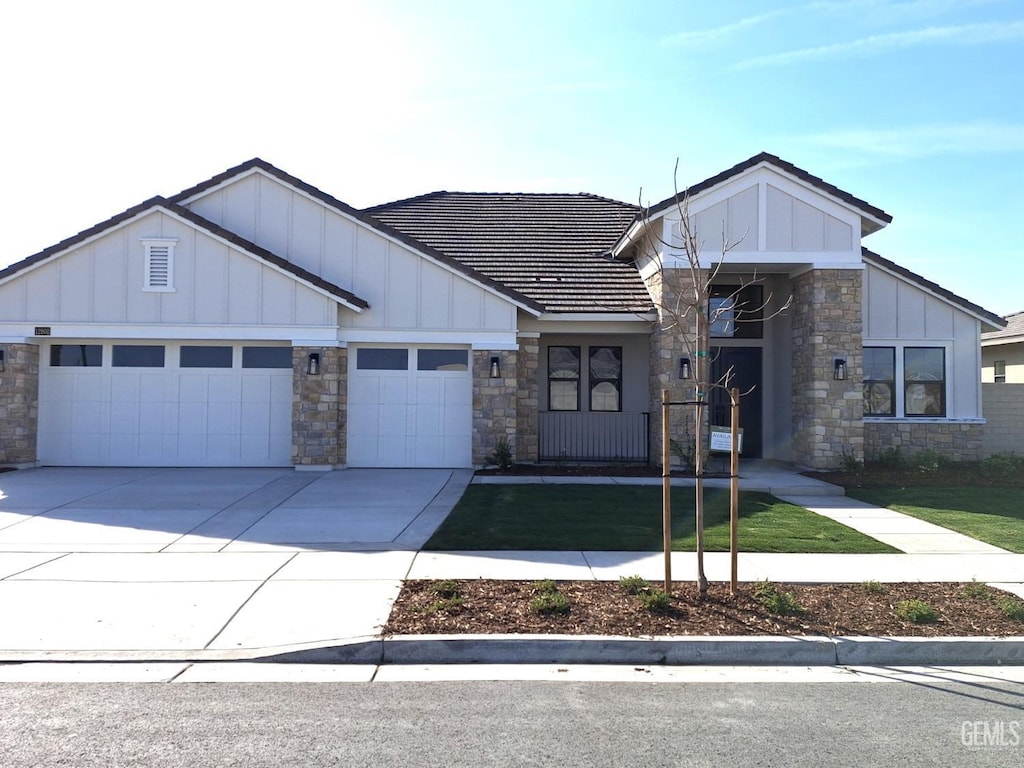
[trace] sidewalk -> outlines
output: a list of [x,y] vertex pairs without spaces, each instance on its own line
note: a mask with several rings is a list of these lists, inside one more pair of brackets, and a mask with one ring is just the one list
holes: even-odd
[[[664,638],[652,641],[599,638],[399,638],[383,641],[379,634],[404,579],[613,579],[636,574],[656,582],[664,572],[661,552],[417,552],[418,545],[376,544],[317,532],[304,523],[300,543],[283,527],[258,541],[208,542],[196,531],[159,551],[0,551],[0,600],[6,619],[0,623],[0,662],[40,660],[240,660],[288,654],[288,660],[426,662],[501,658],[519,662],[544,656],[628,661],[654,658],[743,663],[804,663],[793,648],[814,649],[815,658],[841,658],[835,640],[801,638]],[[740,553],[739,576],[742,581],[821,582],[982,581],[1024,596],[1024,555],[1013,554],[900,514],[844,498],[839,488],[768,466],[743,480],[743,489],[765,489],[910,552],[906,553],[857,555]],[[410,525],[395,529],[395,542],[425,540],[457,502],[471,478],[469,472],[456,474]],[[945,645],[964,663],[1024,663],[1024,644],[967,639]],[[341,473],[316,490],[305,477],[287,509],[277,511],[279,525],[314,502],[327,504]],[[661,483],[660,478],[480,478],[473,482],[552,482]],[[679,552],[672,554],[673,576],[679,581],[695,579],[695,554]],[[729,580],[729,553],[707,553],[706,572],[713,581]],[[900,645],[918,663],[939,645]],[[134,530],[125,521],[102,535],[122,540]],[[857,658],[856,641],[845,641],[843,658]],[[299,483],[289,475],[280,483]],[[60,525],[79,524],[67,518]]]

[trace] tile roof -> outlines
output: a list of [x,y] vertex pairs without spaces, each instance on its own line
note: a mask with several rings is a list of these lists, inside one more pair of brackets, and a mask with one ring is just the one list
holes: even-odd
[[474,193],[441,191],[367,208],[367,214],[541,304],[547,312],[604,312],[643,313],[653,310],[651,299],[634,265],[612,260],[607,254],[636,217],[638,207],[592,194],[528,193]]
[[344,202],[259,158],[253,158],[178,193],[169,199],[172,203],[185,203],[200,194],[251,170],[256,169],[276,178],[318,200],[328,206],[413,249],[530,308],[538,312],[543,308],[526,295],[516,292],[513,287],[495,280],[473,269],[471,265],[458,261],[424,241],[416,241],[410,234],[393,227],[384,221],[352,207]]
[[981,336],[983,342],[991,340],[996,341],[1014,338],[1017,340],[1024,339],[1024,311],[1013,313],[1005,316],[1006,327],[999,331],[983,333]]
[[155,196],[114,216],[7,267],[0,271],[0,280],[14,275],[36,264],[44,261],[95,236],[99,235],[150,210],[162,209],[187,220],[194,225],[236,245],[251,254],[288,272],[298,278],[327,292],[354,307],[364,309],[370,307],[365,300],[303,269],[275,254],[160,196]]
[[[877,254],[862,246],[861,251],[866,262],[880,266],[904,277],[911,281],[959,306],[968,312],[973,314],[991,327],[1002,328],[1005,324],[1003,318],[971,302],[927,279]],[[983,339],[986,335],[992,334],[982,334]]]
[[[804,170],[776,156],[766,152],[762,152],[716,175],[680,191],[685,192],[692,196],[717,185],[763,162],[770,164],[789,174],[885,223],[891,223],[893,217],[884,211]],[[649,216],[654,215],[676,204],[676,197],[672,196],[650,207],[645,213]]]

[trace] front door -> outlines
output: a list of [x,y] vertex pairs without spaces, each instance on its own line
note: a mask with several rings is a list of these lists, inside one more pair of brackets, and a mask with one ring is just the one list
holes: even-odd
[[[743,430],[742,458],[761,458],[762,451],[762,349],[758,347],[712,347],[711,382],[721,381],[728,374],[730,388],[737,388],[740,393],[740,426]],[[730,403],[728,391],[715,386],[709,394],[710,410],[710,425],[730,427]]]

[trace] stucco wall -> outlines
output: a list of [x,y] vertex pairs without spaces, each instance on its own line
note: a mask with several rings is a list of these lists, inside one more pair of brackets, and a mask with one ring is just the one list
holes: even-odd
[[982,385],[983,393],[983,410],[985,418],[983,452],[985,456],[1000,453],[1013,452],[1024,456],[1024,384],[1001,384],[987,383]]

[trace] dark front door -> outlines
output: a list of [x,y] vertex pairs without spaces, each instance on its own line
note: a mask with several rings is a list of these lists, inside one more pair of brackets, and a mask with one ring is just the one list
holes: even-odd
[[[718,382],[729,373],[729,387],[738,389],[740,393],[740,426],[743,430],[743,448],[741,456],[745,458],[760,458],[762,454],[762,349],[758,347],[712,347],[711,382]],[[715,386],[710,393],[710,425],[730,427],[730,402],[728,392]]]

